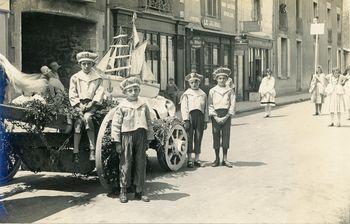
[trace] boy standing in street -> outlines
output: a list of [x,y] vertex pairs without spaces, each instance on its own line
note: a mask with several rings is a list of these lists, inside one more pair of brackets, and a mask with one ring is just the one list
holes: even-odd
[[213,147],[215,151],[215,160],[212,164],[213,167],[216,167],[220,165],[220,145],[223,149],[223,158],[222,165],[231,168],[232,164],[227,160],[227,154],[229,147],[230,137],[231,119],[235,113],[235,95],[231,88],[226,85],[227,80],[232,71],[228,68],[220,67],[213,72],[213,79],[217,81],[217,85],[210,90],[208,99],[209,115],[212,121]]
[[[188,134],[188,160],[187,167],[192,168],[195,166],[200,167],[199,157],[201,152],[201,144],[203,135],[203,131],[207,128],[208,117],[207,106],[207,97],[206,93],[199,88],[201,82],[202,76],[196,73],[189,73],[184,79],[189,82],[190,87],[183,94],[180,100],[181,106],[181,110],[182,118],[185,123],[185,128]],[[192,160],[192,153],[195,153],[195,161]]]
[[116,143],[116,149],[120,156],[120,162],[119,166],[120,172],[120,184],[121,190],[119,198],[122,204],[128,202],[127,193],[127,189],[132,184],[136,186],[135,199],[149,202],[149,198],[143,194],[146,172],[146,152],[149,142],[154,139],[154,136],[149,109],[146,103],[139,98],[141,80],[136,77],[130,77],[121,82],[120,86],[126,98],[121,101],[118,106],[112,120],[111,133],[112,141]]

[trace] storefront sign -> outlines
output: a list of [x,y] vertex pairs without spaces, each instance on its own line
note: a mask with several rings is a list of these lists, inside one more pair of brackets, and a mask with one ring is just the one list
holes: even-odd
[[245,55],[244,54],[244,50],[236,49],[234,51],[234,55],[241,56]]
[[253,39],[249,39],[249,45],[250,47],[263,48],[272,48],[272,42],[265,40],[259,40]]
[[222,28],[222,26],[221,21],[215,19],[204,17],[203,17],[201,21],[203,27],[208,29],[221,30]]
[[242,28],[242,32],[259,32],[261,30],[260,23],[259,21],[242,21],[241,24]]
[[236,43],[234,46],[235,51],[244,51],[248,49],[248,45],[245,43]]
[[190,44],[192,48],[201,48],[203,46],[204,42],[202,38],[198,36],[193,37],[190,41]]

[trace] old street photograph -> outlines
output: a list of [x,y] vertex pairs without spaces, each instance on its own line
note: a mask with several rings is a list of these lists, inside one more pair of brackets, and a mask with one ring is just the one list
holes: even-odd
[[0,0],[0,223],[257,223],[323,223],[350,224],[350,0]]

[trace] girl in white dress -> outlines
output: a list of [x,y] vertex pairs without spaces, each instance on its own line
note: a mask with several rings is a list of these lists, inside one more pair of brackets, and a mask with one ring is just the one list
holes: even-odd
[[350,66],[348,65],[345,70],[344,75],[345,80],[344,89],[344,95],[345,93],[344,98],[346,107],[348,111],[348,120],[350,120]]
[[324,102],[325,93],[326,83],[325,75],[322,70],[322,66],[318,66],[316,72],[312,77],[311,83],[310,84],[309,93],[311,93],[311,102],[315,104],[315,114],[316,116],[320,114],[321,113],[322,105]]
[[333,68],[332,73],[327,75],[326,78],[328,80],[328,84],[325,91],[327,95],[325,112],[330,114],[331,118],[331,122],[329,126],[334,126],[334,118],[335,112],[337,115],[337,126],[340,127],[341,113],[346,111],[346,107],[344,97],[344,91],[343,86],[342,86],[345,81],[345,77],[340,74],[340,70],[337,68]]
[[274,87],[275,85],[275,80],[273,76],[272,78],[272,71],[269,69],[266,70],[266,75],[262,80],[259,88],[259,92],[261,96],[261,105],[265,107],[265,118],[270,117],[271,113],[271,107],[274,106],[275,106],[275,100],[276,92]]

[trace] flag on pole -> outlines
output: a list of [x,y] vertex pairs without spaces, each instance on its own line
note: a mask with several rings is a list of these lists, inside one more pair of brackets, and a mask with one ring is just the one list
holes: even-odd
[[137,17],[136,13],[134,13],[133,16],[132,20],[133,26],[133,44],[134,48],[136,47],[140,40],[139,39],[139,38],[135,24]]

